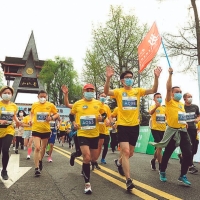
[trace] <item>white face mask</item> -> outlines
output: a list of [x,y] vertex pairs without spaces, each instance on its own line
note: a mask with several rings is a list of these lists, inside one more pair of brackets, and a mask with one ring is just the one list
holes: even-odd
[[187,98],[188,103],[192,103],[193,98],[192,100],[192,98]]
[[46,98],[42,97],[43,98],[39,98],[39,102],[43,104],[44,103],[46,102]]
[[23,113],[19,113],[19,116],[22,117],[23,115]]
[[11,98],[12,97],[11,94],[2,94],[2,99],[6,101],[9,101]]

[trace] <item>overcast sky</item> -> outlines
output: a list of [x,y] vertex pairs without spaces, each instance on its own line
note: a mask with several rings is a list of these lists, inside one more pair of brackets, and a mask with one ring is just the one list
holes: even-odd
[[[110,5],[122,5],[126,14],[133,10],[141,23],[148,23],[150,27],[155,20],[161,35],[165,31],[176,33],[178,27],[179,27],[187,21],[187,5],[191,2],[188,0],[165,0],[164,4],[156,0],[106,0],[104,1],[96,0],[36,0],[32,1],[28,0],[0,0],[0,23],[1,27],[0,38],[0,61],[4,60],[5,56],[18,57],[22,57],[32,30],[34,33],[39,59],[43,60],[52,59],[56,56],[67,57],[65,58],[71,57],[74,61],[74,66],[77,71],[81,71],[82,67],[84,67],[83,58],[85,57],[86,49],[90,48],[92,36],[91,33],[92,29],[92,25],[96,26],[100,23],[104,24],[108,18],[110,7]],[[173,77],[174,81],[174,85],[178,85],[182,87],[183,93],[186,92],[191,91],[194,98],[194,103],[199,104],[199,93],[197,81],[194,81],[192,77],[188,75],[180,75],[176,73],[176,62],[171,59],[171,64],[175,72]],[[159,90],[165,95],[165,86],[167,75],[168,65],[166,59],[161,59],[159,65],[162,65],[163,71],[160,80]],[[24,98],[20,96],[16,101],[22,102]],[[30,102],[37,100],[35,96],[31,98]],[[200,2],[197,1],[198,6],[200,9]],[[161,46],[159,51],[163,51]],[[195,88],[195,90],[191,90],[191,88]]]

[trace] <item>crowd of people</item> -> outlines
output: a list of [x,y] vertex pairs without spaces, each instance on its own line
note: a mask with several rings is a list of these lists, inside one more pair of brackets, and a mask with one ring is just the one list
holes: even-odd
[[[113,68],[109,66],[106,69],[106,80],[104,90],[99,93],[98,99],[95,99],[95,92],[96,88],[92,84],[88,83],[83,86],[83,95],[81,99],[72,104],[69,103],[68,95],[69,91],[67,86],[63,85],[61,89],[63,93],[65,105],[71,109],[69,116],[69,122],[64,121],[59,115],[55,105],[47,100],[49,95],[44,90],[38,91],[38,102],[33,103],[30,113],[26,114],[24,111],[18,110],[17,105],[10,101],[14,91],[12,87],[6,86],[1,88],[0,95],[2,99],[0,102],[0,148],[2,155],[2,168],[1,175],[4,180],[8,179],[7,167],[9,158],[9,149],[12,143],[15,153],[19,154],[19,143],[22,149],[27,150],[27,159],[29,159],[32,151],[32,146],[34,146],[34,153],[33,158],[35,166],[35,176],[40,176],[43,168],[42,161],[46,151],[48,155],[48,162],[52,162],[52,153],[54,144],[57,136],[59,142],[62,147],[65,146],[65,142],[68,141],[70,149],[74,144],[75,149],[70,158],[70,165],[73,166],[75,158],[81,156],[83,157],[83,161],[81,173],[84,178],[84,194],[92,194],[90,179],[90,170],[101,169],[98,163],[98,158],[102,164],[106,164],[106,157],[108,150],[109,142],[111,137],[110,147],[114,153],[119,147],[120,150],[119,157],[113,161],[116,166],[120,175],[125,176],[126,180],[125,184],[128,191],[136,187],[131,179],[129,159],[134,155],[134,149],[139,136],[140,118],[140,98],[146,95],[153,94],[153,99],[155,104],[150,107],[149,112],[151,116],[150,123],[151,130],[154,140],[151,145],[155,146],[155,151],[153,159],[151,159],[150,164],[152,170],[156,170],[156,162],[158,162],[159,176],[160,181],[167,182],[166,171],[168,162],[172,154],[176,147],[180,146],[181,153],[179,155],[181,167],[180,174],[178,178],[178,182],[188,186],[192,185],[187,178],[187,172],[193,174],[198,172],[193,162],[193,157],[196,153],[198,144],[197,133],[200,128],[200,122],[199,106],[192,104],[192,95],[189,93],[182,94],[181,88],[177,86],[172,86],[173,69],[169,67],[169,74],[166,86],[167,91],[164,105],[162,95],[157,91],[159,77],[162,70],[159,66],[154,71],[154,82],[152,87],[148,89],[140,88],[133,88],[133,73],[130,71],[123,72],[120,76],[121,88],[110,90],[110,81],[114,74]],[[107,96],[116,99],[117,107],[112,111],[106,103]],[[185,103],[180,102],[182,97]],[[102,152],[102,145],[104,147]],[[161,151],[165,148],[163,153]]]

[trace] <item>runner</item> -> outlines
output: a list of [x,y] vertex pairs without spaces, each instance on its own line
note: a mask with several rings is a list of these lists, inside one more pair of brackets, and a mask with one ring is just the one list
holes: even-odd
[[[105,114],[100,101],[94,99],[94,97],[95,87],[91,84],[86,84],[83,88],[83,99],[79,100],[80,101],[75,102],[72,108],[70,118],[74,126],[74,127],[78,129],[77,134],[79,143],[83,158],[83,163],[82,168],[85,181],[85,186],[84,193],[86,194],[90,194],[92,193],[90,181],[90,162],[93,162],[97,160],[98,156],[98,150],[99,130],[99,126],[98,122],[101,121],[103,117],[101,115],[103,112],[105,116]],[[74,114],[75,116],[76,114],[76,122],[75,119]]]
[[[49,122],[56,119],[58,117],[57,110],[57,109],[54,104],[47,101],[48,96],[46,92],[47,91],[41,90],[38,92],[38,96],[39,102],[37,102],[32,105],[30,119],[30,125],[32,125],[32,135],[35,148],[34,149],[34,154],[35,172],[35,176],[39,176],[41,175],[41,171],[43,167],[42,165],[42,161],[48,141],[49,138],[51,133],[50,124]],[[52,113],[55,116],[51,116]]]
[[129,158],[133,156],[134,148],[136,144],[139,134],[139,113],[140,97],[157,92],[158,84],[158,79],[161,72],[161,68],[157,67],[154,71],[155,78],[154,83],[152,89],[132,88],[133,82],[133,74],[131,71],[127,71],[123,72],[120,76],[120,80],[123,86],[123,88],[116,89],[112,90],[109,89],[110,85],[110,81],[114,73],[114,69],[109,66],[106,69],[106,82],[104,88],[105,94],[111,96],[116,99],[118,107],[118,121],[117,119],[118,125],[117,127],[118,131],[118,137],[120,145],[120,149],[122,157],[118,160],[115,160],[115,164],[120,168],[122,164],[126,179],[126,184],[127,190],[131,190],[135,187],[130,177],[130,173]]
[[24,127],[24,132],[22,137],[24,138],[24,147],[28,148],[27,149],[27,160],[31,159],[30,158],[30,157],[32,150],[32,140],[33,142],[32,135],[32,127],[29,122],[30,122],[30,115],[28,115],[23,118],[23,122],[22,126]]
[[10,100],[12,97],[14,92],[13,88],[12,88],[8,86],[3,86],[0,91],[0,95],[2,99],[0,102],[0,149],[0,153],[2,153],[2,168],[1,175],[3,180],[8,180],[7,167],[9,159],[9,149],[12,142],[13,136],[15,132],[15,130],[13,124],[12,125],[13,120],[15,121],[16,125],[16,127],[19,127],[21,124],[18,119],[16,115],[18,109],[17,105],[11,102]]
[[172,79],[173,69],[169,67],[169,76],[167,82],[167,92],[165,101],[166,109],[167,128],[166,129],[162,140],[158,143],[151,143],[155,146],[161,148],[165,147],[165,148],[162,159],[160,173],[160,181],[165,182],[167,181],[166,174],[167,165],[170,158],[173,152],[179,145],[183,156],[183,159],[181,165],[181,171],[180,175],[178,179],[178,182],[183,184],[186,186],[190,186],[191,184],[188,180],[186,176],[190,162],[191,164],[192,154],[191,143],[190,138],[187,132],[186,125],[186,115],[184,107],[184,104],[180,101],[182,97],[182,92],[179,86],[172,87]]
[[66,132],[66,126],[67,126],[65,121],[64,123],[64,118],[61,118],[59,122],[59,126],[58,124],[60,135],[60,139],[62,143],[62,147],[64,147]]
[[[166,108],[161,105],[162,101],[162,97],[160,93],[155,93],[154,95],[154,99],[155,105],[152,105],[149,110],[149,114],[151,115],[151,130],[154,140],[154,142],[158,143],[159,142],[162,140],[166,126],[165,109]],[[154,158],[150,161],[151,167],[152,170],[156,170],[156,160],[158,160],[159,166],[159,170],[160,170],[162,158],[162,148],[156,148],[154,155]]]

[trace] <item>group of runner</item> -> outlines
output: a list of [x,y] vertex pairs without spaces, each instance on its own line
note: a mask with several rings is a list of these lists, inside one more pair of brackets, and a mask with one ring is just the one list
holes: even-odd
[[[84,194],[91,194],[92,192],[90,181],[90,166],[92,166],[92,170],[100,168],[97,161],[101,153],[102,145],[104,145],[104,151],[102,152],[101,163],[107,164],[105,158],[108,150],[109,134],[109,128],[112,128],[114,134],[117,132],[117,136],[120,147],[119,159],[113,160],[120,174],[126,177],[126,186],[127,190],[132,190],[135,186],[130,175],[130,167],[129,160],[133,155],[135,146],[139,135],[140,113],[140,98],[145,95],[154,94],[155,105],[150,108],[149,112],[151,116],[151,127],[155,142],[151,144],[156,147],[155,155],[151,162],[152,170],[156,169],[155,163],[158,159],[159,167],[159,179],[164,182],[167,181],[166,174],[166,170],[169,159],[177,146],[180,146],[181,152],[180,158],[181,162],[181,171],[177,181],[187,186],[191,185],[186,176],[188,170],[197,172],[193,163],[193,156],[195,153],[197,132],[195,123],[198,123],[200,119],[198,106],[192,104],[192,99],[191,94],[187,93],[183,96],[185,104],[181,103],[182,92],[179,86],[172,87],[173,68],[169,68],[169,75],[166,86],[167,90],[165,101],[165,106],[161,106],[162,100],[162,94],[157,92],[159,76],[162,70],[159,66],[154,71],[154,82],[152,88],[148,89],[140,88],[133,88],[133,73],[130,71],[123,72],[120,76],[120,81],[123,87],[110,90],[110,81],[114,73],[114,69],[109,66],[106,69],[106,80],[103,92],[99,93],[99,98],[95,100],[95,87],[89,83],[83,86],[83,95],[82,99],[77,101],[73,104],[69,104],[68,95],[68,89],[65,85],[61,88],[63,92],[65,105],[72,109],[69,116],[74,134],[74,140],[77,152],[71,153],[70,164],[74,166],[74,159],[82,154],[83,159],[82,172],[85,181],[84,190]],[[1,175],[4,180],[8,179],[6,168],[8,163],[9,155],[8,151],[15,131],[12,122],[14,119],[16,128],[27,123],[27,127],[31,127],[34,147],[35,176],[40,176],[43,167],[42,161],[49,138],[53,135],[51,129],[55,130],[55,120],[59,118],[55,105],[47,101],[47,93],[44,91],[39,91],[38,96],[39,101],[33,104],[30,113],[30,119],[22,123],[17,116],[17,106],[10,101],[14,91],[11,87],[7,86],[0,89],[0,95],[3,99],[0,103],[1,112],[0,127],[0,146],[2,153],[2,168]],[[112,112],[105,102],[107,95],[117,100],[117,108]],[[115,151],[117,145],[116,140],[116,135],[112,136],[112,151]],[[165,149],[163,155],[161,153],[163,146]]]

